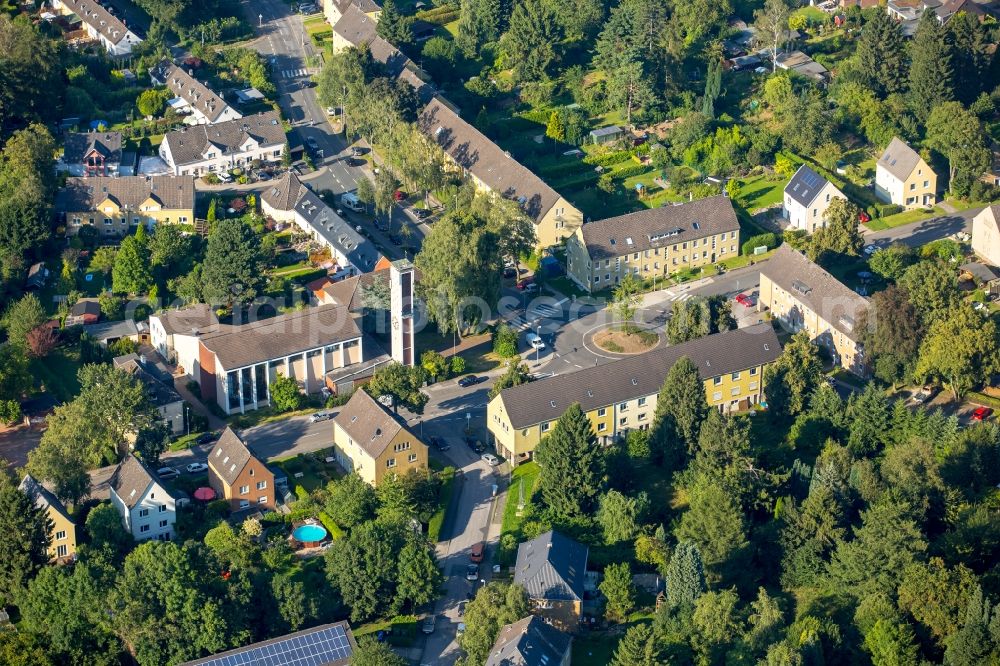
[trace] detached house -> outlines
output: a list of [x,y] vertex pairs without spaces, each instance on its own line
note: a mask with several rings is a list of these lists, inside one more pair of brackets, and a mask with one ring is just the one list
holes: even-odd
[[570,666],[572,636],[548,624],[540,618],[532,615],[502,627],[496,642],[485,662],[485,666]]
[[574,233],[583,222],[583,214],[540,178],[518,162],[474,127],[468,123],[440,97],[435,97],[422,111],[417,121],[420,131],[442,148],[457,170],[472,181],[478,189],[516,202],[535,224],[536,246],[543,248],[557,244]]
[[566,631],[575,631],[582,615],[585,577],[589,548],[558,532],[551,530],[533,539],[520,544],[518,548],[513,583],[524,587],[532,606],[532,613],[540,617],[553,626]]
[[428,462],[428,447],[381,403],[373,398],[363,389],[358,389],[333,421],[334,454],[339,464],[347,470],[356,472],[368,483],[377,487],[387,474],[406,475],[409,471],[426,469]]
[[52,0],[51,4],[54,10],[62,15],[69,15],[74,14],[80,18],[87,33],[91,38],[98,40],[108,53],[113,56],[126,56],[131,54],[133,48],[143,41],[138,35],[125,25],[123,21],[112,14],[96,0]]
[[173,539],[176,519],[175,498],[169,493],[156,474],[132,454],[128,454],[114,471],[109,481],[111,503],[121,515],[124,528],[137,540],[146,540],[154,538],[164,541]]
[[973,218],[973,223],[971,244],[974,252],[986,262],[995,267],[1000,266],[1000,205],[994,204],[985,208]]
[[191,124],[213,124],[242,118],[242,114],[228,104],[217,94],[184,70],[168,60],[164,60],[150,69],[150,76],[154,85],[166,86],[175,96],[170,105],[181,113],[190,113],[189,118],[185,121]]
[[731,202],[727,197],[720,195],[673,206],[669,205],[587,223],[577,228],[566,241],[567,275],[586,291],[591,292],[614,287],[628,273],[639,279],[666,276],[687,268],[703,266],[740,254],[739,223]]
[[936,202],[937,175],[916,151],[898,138],[894,137],[877,162],[875,188],[876,196],[882,201],[899,205],[907,209],[932,207]]
[[861,343],[862,332],[859,327],[859,323],[868,306],[868,300],[856,293],[801,253],[784,244],[778,248],[770,260],[761,264],[759,310],[769,309],[773,319],[779,322],[783,328],[792,332],[807,331],[811,339],[828,350],[836,364],[860,376],[867,375],[868,366]]
[[35,501],[36,507],[44,509],[51,523],[51,529],[49,533],[51,542],[48,548],[49,559],[60,561],[75,557],[77,544],[76,524],[69,515],[64,506],[51,492],[29,474],[20,481],[19,489]]
[[303,185],[295,174],[288,172],[262,193],[260,199],[263,214],[275,220],[293,223],[329,249],[332,257],[337,264],[336,280],[389,267],[389,262],[378,250],[375,245],[329,207],[311,190]]
[[256,160],[271,163],[280,161],[286,144],[285,131],[277,111],[269,111],[254,115],[210,125],[198,125],[166,133],[159,149],[159,155],[176,175],[200,175],[227,171],[235,167],[246,167]]
[[169,429],[171,435],[178,436],[184,433],[185,429],[184,400],[172,385],[165,383],[145,369],[137,354],[128,354],[113,359],[113,365],[118,369],[129,374],[138,380],[144,387],[150,402]]
[[826,226],[826,210],[834,198],[846,199],[845,195],[835,186],[808,166],[802,164],[784,189],[783,216],[788,221],[791,228],[804,230],[810,233]]
[[232,512],[253,507],[260,509],[273,509],[275,505],[274,474],[259,460],[233,430],[228,426],[213,448],[207,459],[209,484],[216,491],[218,498],[228,500]]
[[63,155],[58,166],[73,176],[113,176],[118,174],[122,158],[122,135],[118,132],[89,132],[87,133],[70,133],[66,135]]
[[123,236],[132,234],[140,224],[150,229],[159,224],[188,224],[194,222],[194,183],[192,177],[162,176],[125,176],[114,178],[97,176],[86,178],[68,178],[65,185],[56,195],[55,212],[64,222],[67,235],[75,235],[82,226],[93,226],[104,236]]

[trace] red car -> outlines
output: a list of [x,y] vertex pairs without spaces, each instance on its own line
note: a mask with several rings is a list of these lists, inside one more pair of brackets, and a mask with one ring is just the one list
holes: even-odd
[[754,302],[752,297],[748,295],[744,294],[738,294],[735,298],[736,302],[744,306],[749,308],[754,306]]
[[858,216],[861,223],[866,223],[870,221],[870,217],[866,212],[862,211],[861,211]]
[[394,198],[396,202],[400,202],[404,200],[405,200],[406,196],[404,192],[400,190],[396,190],[394,194]]
[[980,406],[975,409],[972,413],[971,418],[972,421],[984,421],[991,415],[993,411],[991,408]]
[[533,280],[529,278],[528,279],[524,279],[517,282],[516,287],[519,290],[523,291],[529,288],[529,285],[533,285]]

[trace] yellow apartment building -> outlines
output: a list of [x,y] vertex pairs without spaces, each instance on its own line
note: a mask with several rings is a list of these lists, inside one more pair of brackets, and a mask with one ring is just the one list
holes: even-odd
[[869,369],[861,343],[861,331],[857,329],[861,316],[868,308],[868,301],[843,284],[819,266],[786,244],[779,247],[772,257],[761,265],[759,310],[769,309],[772,316],[782,327],[791,332],[806,331],[814,342],[827,350],[836,364],[862,377],[867,376]]
[[364,389],[359,388],[335,418],[333,424],[334,455],[340,465],[349,471],[355,471],[367,482],[376,488],[387,474],[405,475],[412,470],[426,470],[428,463],[428,448],[423,442],[379,402],[371,397]]
[[667,276],[687,268],[704,266],[738,255],[740,248],[739,221],[728,197],[719,195],[678,205],[669,205],[587,223],[577,228],[567,241],[567,275],[582,288],[590,292],[614,287],[626,275],[631,274],[640,279]]
[[487,407],[487,425],[499,452],[515,465],[528,460],[540,440],[573,403],[579,403],[588,417],[599,440],[606,443],[622,437],[631,429],[648,429],[653,422],[658,393],[670,369],[679,358],[686,356],[696,365],[704,382],[708,404],[726,413],[748,410],[763,399],[763,369],[781,354],[781,345],[771,324],[764,323],[748,327],[707,336],[676,345],[657,349],[603,365],[555,376],[506,389],[490,401]]
[[55,210],[68,235],[74,235],[84,226],[92,226],[103,236],[123,236],[134,232],[140,224],[150,229],[159,224],[193,224],[195,201],[194,180],[192,176],[163,175],[159,176],[139,176],[68,178],[65,185],[56,195]]

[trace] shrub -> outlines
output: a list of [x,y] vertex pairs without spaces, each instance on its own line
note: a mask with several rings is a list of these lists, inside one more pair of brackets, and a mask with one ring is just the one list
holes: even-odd
[[646,173],[651,170],[648,166],[640,164],[633,164],[614,171],[613,176],[618,179],[623,179],[641,175]]
[[318,518],[321,523],[327,530],[333,539],[338,540],[344,536],[344,532],[333,520],[326,512],[320,511],[318,514]]
[[876,204],[873,206],[874,212],[874,217],[882,218],[903,212],[903,207],[899,204]]
[[276,412],[281,412],[292,411],[300,408],[302,404],[303,396],[299,389],[298,383],[292,378],[281,375],[270,385],[272,404]]
[[517,331],[507,324],[500,324],[495,330],[493,336],[493,348],[495,353],[502,358],[509,358],[517,354],[518,340],[518,336]]
[[587,163],[596,166],[609,167],[631,159],[632,153],[626,150],[588,156],[583,161]]
[[743,255],[749,255],[753,254],[755,248],[761,246],[766,246],[769,250],[775,248],[780,244],[781,240],[777,234],[771,232],[753,236],[745,241],[740,248]]
[[450,363],[451,373],[453,375],[458,375],[464,373],[466,370],[466,361],[463,357],[459,356],[453,356]]

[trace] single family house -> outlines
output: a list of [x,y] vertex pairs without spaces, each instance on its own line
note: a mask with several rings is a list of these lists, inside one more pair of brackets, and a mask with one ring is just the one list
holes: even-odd
[[51,523],[51,528],[49,532],[50,540],[48,551],[50,559],[61,562],[76,558],[77,540],[76,524],[69,515],[64,506],[51,492],[29,474],[25,474],[18,488],[35,502],[36,507],[44,509]]
[[784,189],[784,195],[782,213],[791,228],[803,230],[812,233],[826,225],[826,211],[834,198],[846,199],[845,195],[835,186],[804,163],[796,172]]
[[209,454],[207,458],[209,485],[216,492],[218,498],[229,502],[231,511],[245,510],[251,507],[261,510],[273,509],[275,505],[275,490],[274,475],[264,463],[256,457],[243,441],[231,428],[227,427]]
[[898,138],[893,138],[877,162],[876,167],[875,194],[880,200],[901,206],[908,210],[912,209],[932,207],[936,202],[937,176],[928,164],[914,149]]
[[584,582],[589,551],[588,547],[554,530],[550,530],[534,539],[520,544],[517,553],[513,582],[524,587],[531,604],[531,612],[540,617],[547,623],[563,631],[575,631],[582,616],[584,593]]
[[119,511],[124,528],[137,540],[156,539],[169,542],[174,536],[174,525],[176,521],[176,510],[175,499],[166,488],[158,476],[133,454],[127,454],[114,471],[109,481],[111,503]]

